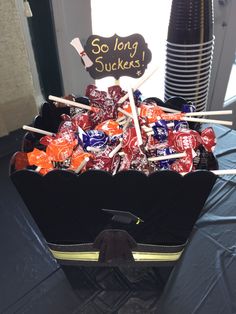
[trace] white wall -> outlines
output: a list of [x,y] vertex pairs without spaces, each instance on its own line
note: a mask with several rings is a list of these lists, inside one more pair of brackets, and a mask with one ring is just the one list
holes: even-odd
[[90,0],[52,0],[53,13],[58,46],[59,58],[60,59],[62,75],[65,94],[73,93],[77,94],[84,95],[85,89],[87,85],[92,83],[93,81],[81,62],[81,58],[75,50],[70,44],[71,40],[76,37],[79,37],[82,43],[85,44],[86,40],[92,33]]

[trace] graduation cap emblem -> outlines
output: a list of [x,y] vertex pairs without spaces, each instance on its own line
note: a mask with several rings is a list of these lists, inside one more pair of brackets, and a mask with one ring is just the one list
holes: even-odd
[[134,223],[138,224],[145,221],[143,221],[143,220],[130,212],[125,211],[113,210],[107,209],[103,209],[101,210],[107,213],[112,215],[112,220],[116,222],[124,223],[128,224],[132,222],[136,222]]

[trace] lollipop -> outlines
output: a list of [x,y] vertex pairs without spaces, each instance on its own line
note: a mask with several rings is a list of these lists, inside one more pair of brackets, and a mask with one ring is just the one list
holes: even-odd
[[49,156],[43,151],[36,148],[33,148],[35,149],[31,152],[27,153],[27,157],[28,159],[29,165],[33,165],[36,166],[41,174],[44,174],[52,170],[53,170],[52,160],[50,156]]
[[102,131],[110,137],[110,138],[117,137],[121,136],[123,132],[121,127],[120,126],[116,121],[110,119],[101,123],[94,128],[97,130],[98,130]]
[[114,149],[113,148],[112,146],[106,146],[104,150],[102,150],[99,152],[95,152],[93,156],[93,159],[88,162],[88,167],[93,169],[97,169],[106,171],[111,172],[113,173],[116,168],[117,168],[120,161],[120,156],[118,155],[117,154],[111,157],[109,157],[110,152]]
[[91,130],[84,132],[80,127],[79,129],[79,137],[84,148],[85,149],[88,147],[93,147],[102,148],[106,146],[109,140],[109,138],[104,132],[97,130]]

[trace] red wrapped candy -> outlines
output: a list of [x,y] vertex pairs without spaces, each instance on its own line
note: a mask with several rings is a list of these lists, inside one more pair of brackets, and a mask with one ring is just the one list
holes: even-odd
[[201,143],[202,142],[200,134],[196,131],[188,129],[183,129],[183,130],[175,132],[176,131],[169,131],[168,144],[172,147],[178,152],[183,152],[191,148],[195,150]]

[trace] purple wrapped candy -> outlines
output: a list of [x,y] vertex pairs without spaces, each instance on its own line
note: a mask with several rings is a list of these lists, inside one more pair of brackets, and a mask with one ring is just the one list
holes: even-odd
[[87,147],[91,147],[102,148],[106,146],[109,140],[109,138],[104,132],[97,130],[91,130],[84,132],[80,127],[79,129],[79,137],[83,147],[85,150]]
[[195,112],[196,110],[195,104],[194,106],[191,102],[189,103],[187,103],[182,105],[182,109],[181,112],[186,113],[191,112]]
[[168,136],[168,131],[167,122],[164,120],[157,120],[153,126],[152,126],[154,133],[153,137],[159,141],[161,143],[165,142],[167,140]]
[[[157,163],[159,163],[158,167],[159,165],[159,170],[168,170],[170,169],[170,165],[175,162],[176,159],[165,159],[167,160],[162,160]],[[177,153],[174,150],[169,147],[164,148],[159,150],[157,150],[157,156],[163,156],[172,154]]]
[[180,131],[184,129],[189,129],[189,125],[187,121],[175,120],[174,121],[174,125],[173,129],[176,131]]

